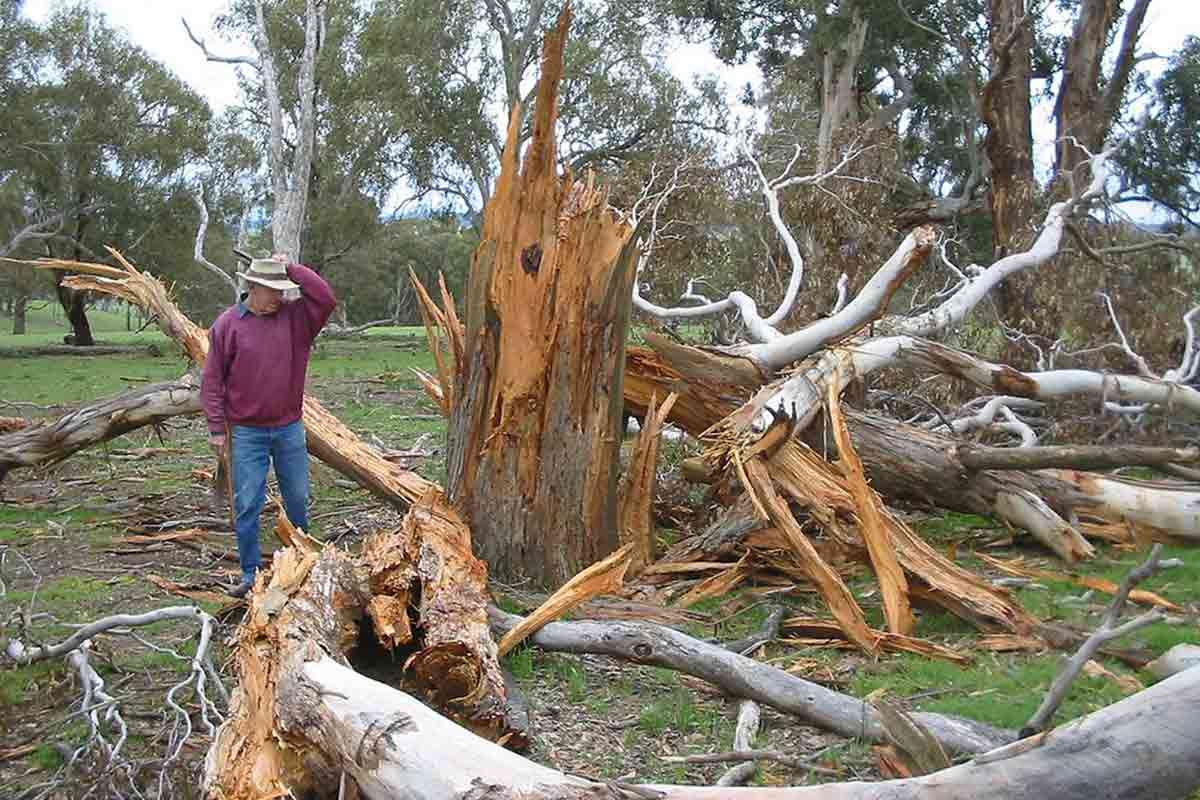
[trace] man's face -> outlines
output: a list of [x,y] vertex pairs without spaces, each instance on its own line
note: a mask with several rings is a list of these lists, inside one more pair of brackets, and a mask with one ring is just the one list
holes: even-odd
[[251,282],[248,299],[248,306],[253,313],[261,316],[272,315],[276,313],[282,305],[283,297],[282,291]]

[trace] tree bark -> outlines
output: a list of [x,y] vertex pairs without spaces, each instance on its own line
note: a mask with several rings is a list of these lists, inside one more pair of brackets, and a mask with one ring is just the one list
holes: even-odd
[[200,409],[199,380],[193,373],[176,380],[154,384],[114,396],[80,408],[49,424],[32,426],[0,436],[0,481],[11,469],[54,464],[91,445],[111,439],[146,425],[151,425],[181,414],[197,413]]
[[56,272],[56,294],[72,329],[72,333],[63,342],[77,346],[91,346],[95,344],[86,313],[87,294],[70,288],[63,283],[67,276],[65,272]]
[[[983,147],[991,167],[988,200],[992,223],[993,257],[998,259],[1023,248],[1023,241],[1029,233],[1018,228],[1030,217],[1036,185],[1033,168],[1030,82],[1032,70],[1031,56],[1033,23],[1025,0],[989,0],[989,32],[991,55],[991,75],[980,95],[981,116],[987,128]],[[1017,274],[1008,277],[999,285],[995,297],[1002,322],[1011,329],[1042,333],[1048,309],[1035,306],[1033,294],[1038,284],[1033,275]],[[1002,358],[1007,363],[1023,363],[1027,357],[1018,345],[1007,343]],[[1049,330],[1057,329],[1057,317],[1049,323]]]
[[553,588],[617,548],[616,512],[622,369],[633,268],[632,228],[614,218],[600,190],[568,175],[558,178],[555,136],[557,97],[569,12],[565,10],[548,36],[533,121],[533,136],[522,164],[518,158],[519,109],[512,114],[499,182],[485,213],[483,240],[473,260],[466,307],[464,350],[455,370],[448,439],[448,493],[469,518],[476,550],[501,580],[528,580]]
[[1082,0],[1071,37],[1066,42],[1063,76],[1056,102],[1056,176],[1061,178],[1069,174],[1089,157],[1088,152],[1096,152],[1102,148],[1117,114],[1135,62],[1137,40],[1151,0],[1136,0],[1128,15],[1119,53],[1111,76],[1104,76],[1104,58],[1114,29],[1121,16],[1121,4],[1113,0]]
[[12,335],[22,335],[26,334],[27,324],[27,319],[26,315],[29,298],[29,295],[21,294],[12,300]]

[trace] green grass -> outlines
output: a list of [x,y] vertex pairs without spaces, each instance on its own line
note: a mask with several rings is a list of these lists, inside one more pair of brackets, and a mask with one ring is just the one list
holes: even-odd
[[16,706],[24,704],[49,691],[51,687],[66,679],[67,666],[60,660],[38,662],[18,669],[0,668],[0,706]]
[[503,665],[517,681],[527,681],[534,675],[534,649],[522,643],[505,656],[502,661]]
[[[917,701],[921,710],[960,715],[1006,728],[1020,728],[1036,710],[1059,668],[1060,654],[1021,657],[980,652],[972,668],[964,669],[949,663],[905,654],[887,660],[866,674],[857,675],[851,686],[852,693],[860,697],[883,688],[889,695],[901,698],[934,693]],[[1055,719],[1060,722],[1098,709],[1122,698],[1121,690],[1108,679],[1080,675]]]

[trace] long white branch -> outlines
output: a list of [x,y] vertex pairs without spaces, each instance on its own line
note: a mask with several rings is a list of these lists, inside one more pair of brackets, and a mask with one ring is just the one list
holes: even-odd
[[824,388],[837,372],[844,381],[864,376],[883,368],[903,364],[913,364],[970,381],[996,393],[1038,400],[1083,397],[1158,405],[1170,413],[1184,411],[1200,416],[1200,392],[1190,386],[1126,375],[1111,375],[1085,370],[1053,370],[1037,372],[1021,372],[1006,365],[995,364],[935,342],[912,336],[885,336],[854,342],[830,350],[814,366],[798,372],[779,384],[773,393],[761,401],[761,408],[752,423],[752,429],[761,432],[770,427],[778,416],[790,417],[793,425],[802,428],[812,419],[823,402]]
[[763,195],[767,205],[768,214],[788,254],[792,269],[787,288],[778,308],[766,320],[767,324],[775,326],[784,320],[794,304],[803,278],[804,268],[804,261],[795,238],[782,218],[777,190],[766,177],[756,159],[753,158],[747,149],[746,156],[750,160],[759,179]]
[[993,289],[1003,280],[1012,274],[1044,264],[1058,253],[1068,217],[1077,209],[1101,194],[1108,175],[1107,163],[1113,152],[1111,148],[1091,158],[1092,179],[1087,189],[1081,196],[1054,204],[1047,213],[1041,232],[1028,250],[1002,258],[981,272],[968,278],[957,292],[936,308],[915,317],[897,320],[894,331],[915,336],[928,336],[957,324]]
[[17,664],[25,665],[38,661],[63,656],[79,647],[85,642],[100,634],[115,628],[146,625],[169,619],[190,619],[203,623],[209,616],[200,607],[190,606],[173,606],[139,614],[120,614],[102,618],[80,628],[68,638],[56,644],[27,648],[18,640],[14,639],[9,642],[6,655]]
[[225,56],[214,54],[207,48],[205,40],[195,35],[188,24],[186,18],[181,17],[181,20],[190,39],[200,48],[205,56],[206,60],[219,63],[241,64],[245,64],[255,68],[260,68],[259,62],[253,58],[248,56]]
[[194,247],[194,260],[202,266],[217,275],[230,287],[234,303],[238,302],[239,295],[237,283],[231,275],[207,259],[204,255],[203,248],[209,220],[209,215],[203,194],[203,183],[200,183],[195,199],[200,215],[200,222],[197,232]]
[[767,343],[745,347],[745,354],[773,371],[800,360],[835,341],[851,334],[882,314],[895,290],[930,250],[936,237],[931,227],[920,227],[909,233],[895,252],[880,268],[852,301],[834,315],[817,321],[796,332],[773,339]]

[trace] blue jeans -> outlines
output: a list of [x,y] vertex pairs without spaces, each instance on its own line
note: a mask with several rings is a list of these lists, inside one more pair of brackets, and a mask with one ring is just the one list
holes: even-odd
[[265,503],[268,467],[272,461],[286,514],[293,525],[308,531],[307,505],[309,493],[309,466],[303,424],[297,421],[281,427],[232,426],[231,454],[237,541],[243,578],[252,580],[261,565],[261,553],[259,541],[259,519]]

